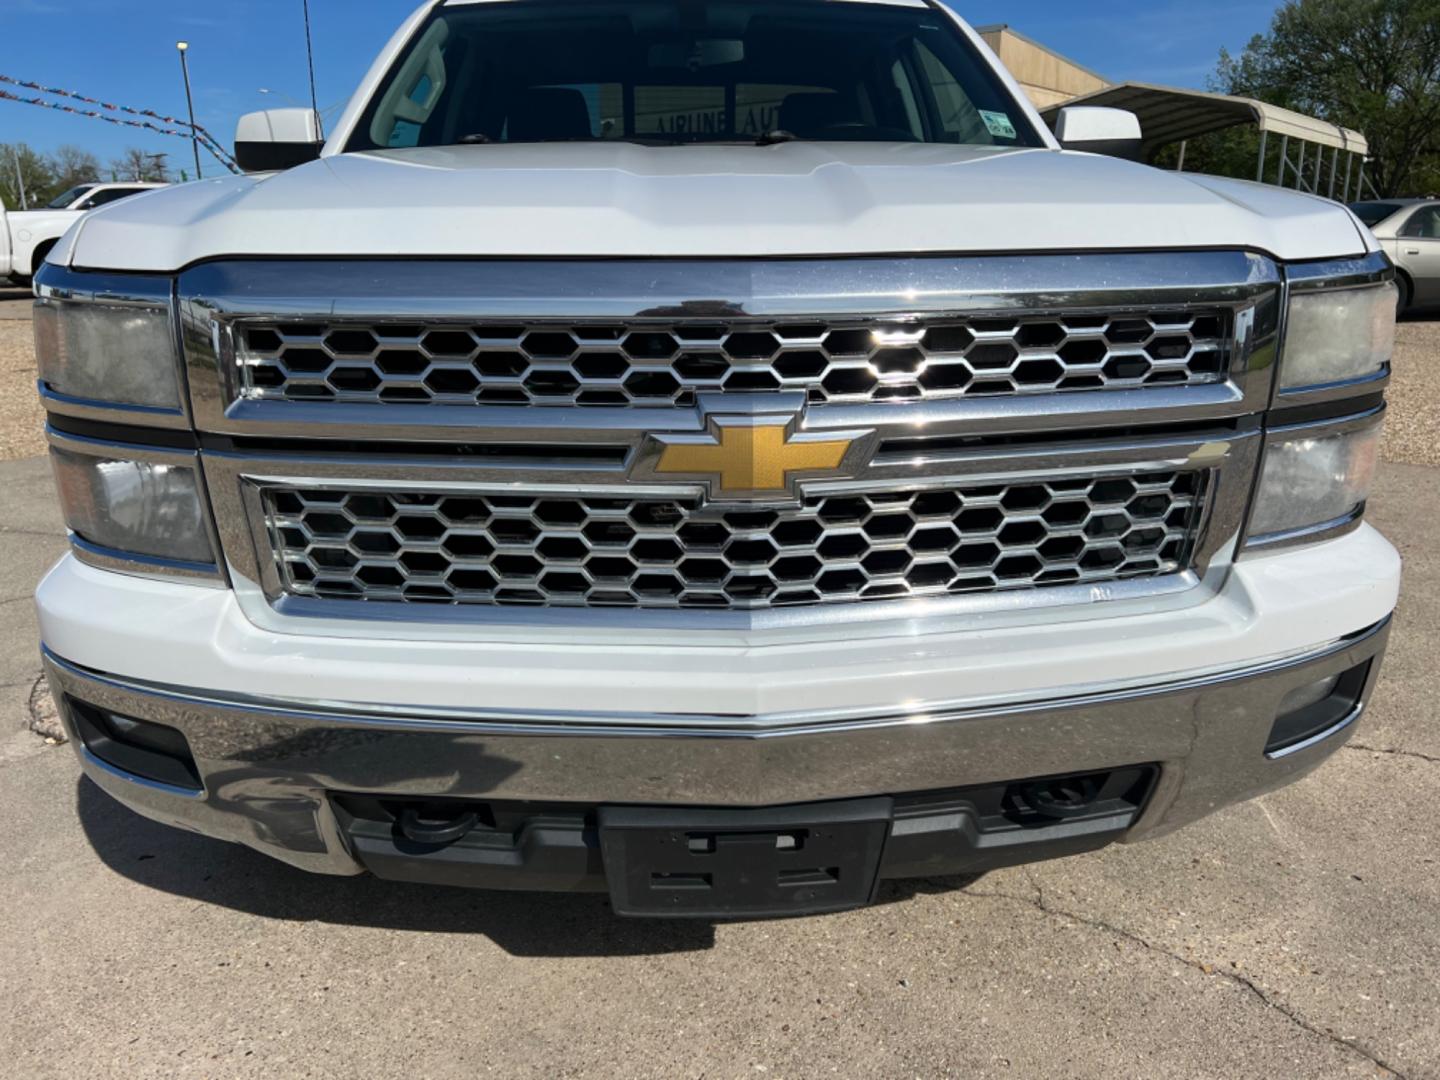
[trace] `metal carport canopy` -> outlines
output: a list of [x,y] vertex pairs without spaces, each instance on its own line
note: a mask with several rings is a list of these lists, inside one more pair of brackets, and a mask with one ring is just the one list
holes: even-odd
[[1368,157],[1368,143],[1362,134],[1303,114],[1249,98],[1128,81],[1045,109],[1041,114],[1050,123],[1061,108],[1071,106],[1103,106],[1129,110],[1139,116],[1147,149],[1153,149],[1230,127],[1254,123],[1259,130]]

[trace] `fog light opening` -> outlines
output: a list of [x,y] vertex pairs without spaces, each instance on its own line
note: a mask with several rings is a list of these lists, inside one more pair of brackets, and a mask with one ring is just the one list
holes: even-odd
[[1349,670],[1305,683],[1293,689],[1283,698],[1265,746],[1265,753],[1273,758],[1300,750],[1335,733],[1353,719],[1361,701],[1372,663],[1368,661]]
[[66,697],[65,706],[77,734],[89,753],[105,764],[139,779],[196,792],[203,790],[198,767],[184,734],[175,728],[104,710]]

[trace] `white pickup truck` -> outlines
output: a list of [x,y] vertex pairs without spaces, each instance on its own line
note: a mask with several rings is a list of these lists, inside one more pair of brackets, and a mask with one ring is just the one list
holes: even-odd
[[1364,519],[1393,347],[1394,271],[1367,230],[1339,204],[1248,183],[1163,172],[1089,150],[1133,151],[1140,132],[1133,115],[1075,108],[1050,132],[979,38],[940,0],[428,0],[399,30],[322,146],[304,110],[245,117],[236,144],[243,164],[278,171],[179,187],[98,211],[54,250],[37,279],[36,336],[54,465],[73,547],[37,591],[46,670],[87,776],[120,801],[157,820],[246,844],[309,870],[498,888],[607,891],[617,912],[716,918],[834,910],[866,903],[882,878],[968,873],[1157,835],[1307,774],[1350,737],[1377,678],[1400,578],[1398,554]]
[[10,277],[19,282],[27,282],[65,232],[87,212],[127,197],[166,185],[150,183],[88,183],[71,187],[42,208],[25,211],[7,211],[0,206],[0,278]]

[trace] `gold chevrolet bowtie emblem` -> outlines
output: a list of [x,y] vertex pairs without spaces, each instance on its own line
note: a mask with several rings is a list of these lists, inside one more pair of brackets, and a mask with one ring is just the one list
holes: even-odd
[[819,475],[840,470],[857,441],[857,434],[846,433],[818,437],[792,434],[792,421],[775,422],[718,424],[706,436],[667,440],[653,470],[658,474],[707,478],[712,497],[721,499],[755,495],[780,494],[792,490],[798,474]]

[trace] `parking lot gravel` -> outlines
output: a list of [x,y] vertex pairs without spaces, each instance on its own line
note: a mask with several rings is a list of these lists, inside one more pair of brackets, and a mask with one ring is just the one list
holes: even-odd
[[1440,465],[1440,316],[1422,317],[1406,317],[1397,327],[1397,343],[1382,452],[1386,460],[1415,464]]
[[36,371],[30,320],[0,319],[0,460],[11,460],[45,452],[44,416],[35,391]]
[[18,286],[0,277],[0,321],[16,319],[29,319],[34,295],[29,287]]

